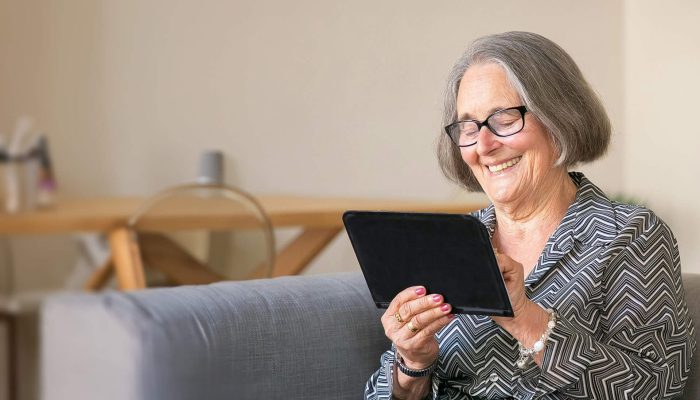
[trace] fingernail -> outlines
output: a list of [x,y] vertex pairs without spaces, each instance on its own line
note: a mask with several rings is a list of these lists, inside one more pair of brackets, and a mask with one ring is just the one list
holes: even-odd
[[432,296],[432,300],[435,302],[440,302],[441,300],[441,296],[436,294]]
[[415,292],[418,295],[424,295],[425,293],[425,288],[421,287],[420,287],[416,289]]
[[444,304],[439,308],[443,311],[446,312],[450,309],[450,305],[448,304]]

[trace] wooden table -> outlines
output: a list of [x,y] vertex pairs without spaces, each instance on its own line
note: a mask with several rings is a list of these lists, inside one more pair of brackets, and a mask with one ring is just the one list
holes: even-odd
[[[300,273],[330,242],[343,228],[342,215],[345,210],[378,210],[465,213],[483,207],[483,204],[471,204],[463,202],[442,202],[286,196],[257,196],[258,200],[267,213],[274,228],[301,227],[302,231],[291,243],[278,252],[273,270],[273,276],[292,275]],[[62,200],[53,208],[14,215],[0,215],[0,234],[10,235],[79,232],[100,232],[108,235],[112,254],[111,260],[116,271],[118,285],[123,291],[144,288],[143,268],[139,261],[138,252],[126,227],[127,220],[144,200],[143,198],[88,198]],[[169,215],[166,222],[179,227],[206,228],[221,220],[215,209],[195,215]],[[98,280],[106,278],[98,274],[92,278]],[[102,274],[107,272],[103,265]]]

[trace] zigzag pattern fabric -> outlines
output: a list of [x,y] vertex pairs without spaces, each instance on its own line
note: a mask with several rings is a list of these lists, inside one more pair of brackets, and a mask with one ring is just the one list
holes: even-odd
[[[651,211],[642,207],[612,202],[581,173],[571,172],[570,176],[578,187],[576,199],[567,211],[560,225],[548,241],[535,268],[525,280],[527,297],[543,307],[555,309],[559,315],[558,322],[548,341],[541,367],[533,363],[523,371],[515,365],[518,355],[517,341],[488,317],[460,315],[436,335],[440,348],[438,367],[432,377],[432,399],[506,398],[525,399],[665,399],[680,395],[690,370],[695,344],[693,322],[688,314],[681,278],[680,259],[676,241],[669,227]],[[365,388],[365,399],[390,399],[395,370],[393,349],[381,355],[381,368],[370,377]],[[493,205],[475,213],[493,234],[496,218]]]

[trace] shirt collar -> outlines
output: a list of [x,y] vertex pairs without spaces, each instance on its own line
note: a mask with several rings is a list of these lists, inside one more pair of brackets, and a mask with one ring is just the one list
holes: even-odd
[[[573,249],[576,242],[585,247],[602,246],[610,242],[617,234],[617,226],[612,205],[610,201],[600,189],[592,183],[581,172],[570,172],[569,175],[577,187],[575,200],[568,208],[560,224],[545,245],[544,249],[535,267],[527,277],[525,282],[528,287],[535,283],[563,257]],[[476,216],[485,224],[491,238],[496,227],[496,217],[494,205],[490,204],[489,206],[477,212]]]
[[[563,219],[550,240],[554,239],[557,249],[568,251],[573,247],[574,241],[591,246],[608,244],[617,232],[614,211],[611,203],[602,190],[587,179],[583,173],[577,172],[569,172],[570,177],[577,187],[575,200],[569,207]],[[476,215],[486,227],[490,237],[492,237],[496,227],[496,216],[493,204],[489,204],[486,208],[479,210]]]
[[612,203],[607,197],[602,190],[592,183],[581,172],[572,172],[569,174],[578,187],[576,199],[573,205],[576,205],[575,214],[575,218],[573,238],[577,241],[587,246],[603,246],[611,242],[619,233]]

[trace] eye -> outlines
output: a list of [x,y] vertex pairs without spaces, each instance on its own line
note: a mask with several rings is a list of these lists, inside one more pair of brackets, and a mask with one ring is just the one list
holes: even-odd
[[517,122],[521,119],[521,114],[516,110],[504,110],[506,111],[499,112],[491,116],[489,120],[489,124],[496,124],[504,126],[510,125]]
[[464,121],[459,124],[460,133],[470,135],[478,132],[478,127],[475,122],[469,121]]

